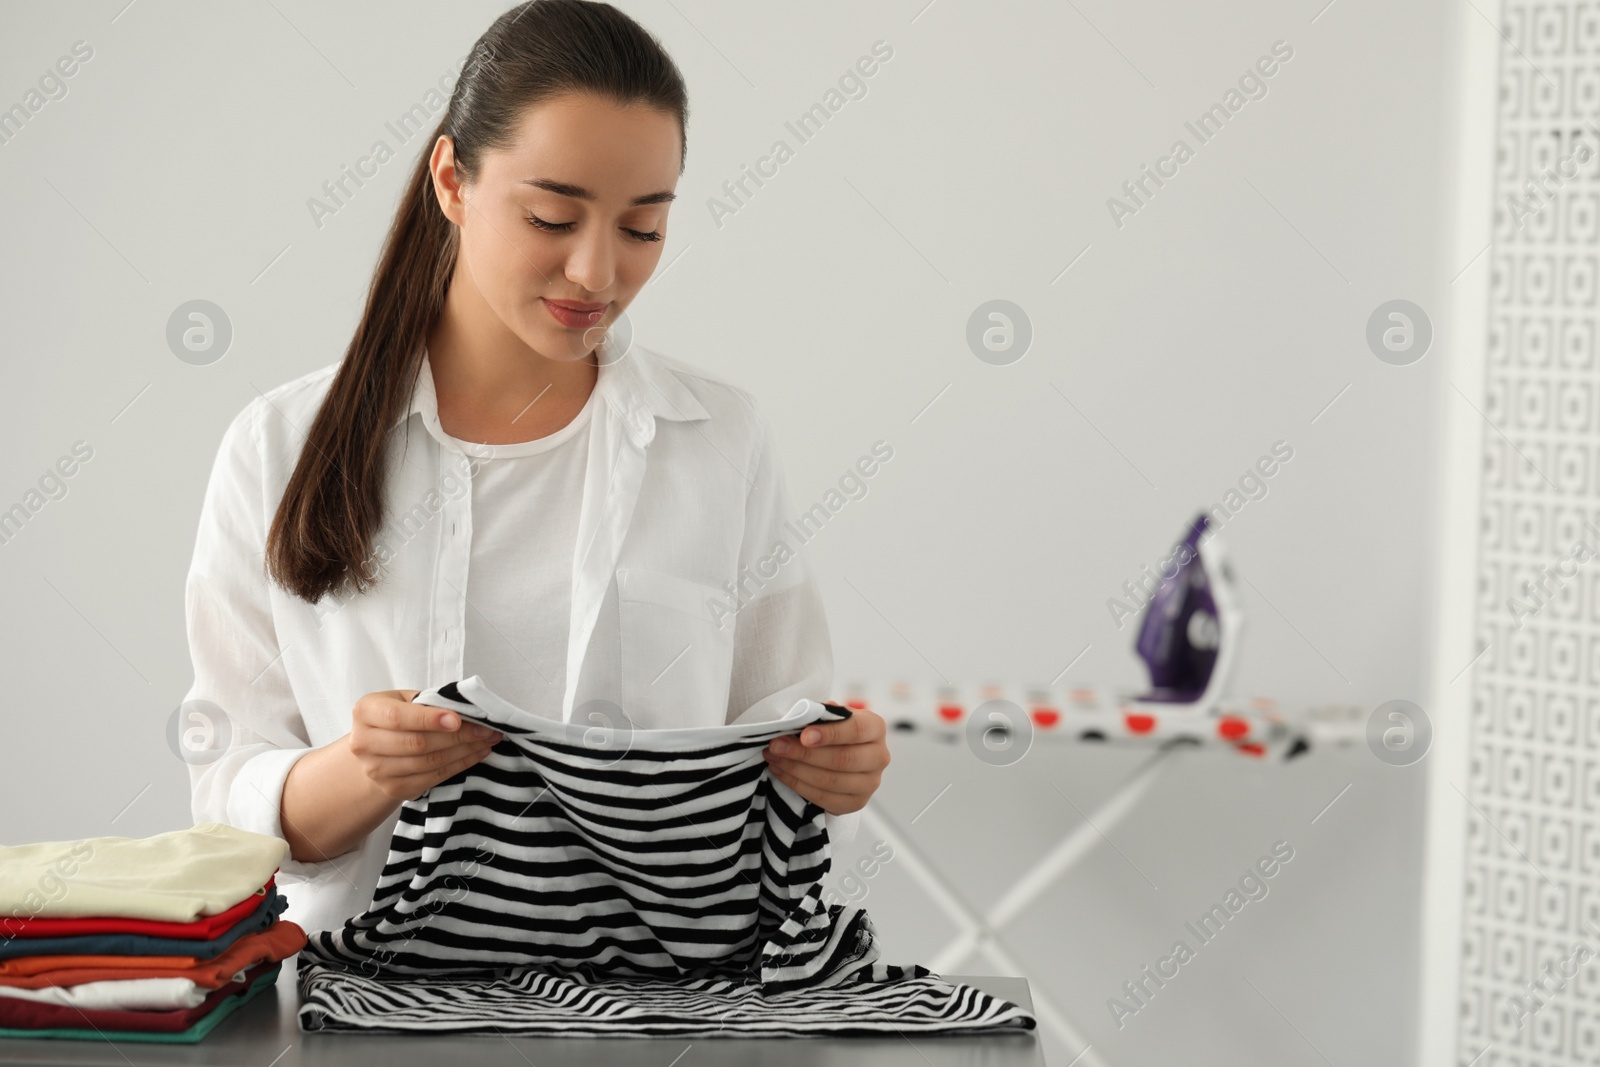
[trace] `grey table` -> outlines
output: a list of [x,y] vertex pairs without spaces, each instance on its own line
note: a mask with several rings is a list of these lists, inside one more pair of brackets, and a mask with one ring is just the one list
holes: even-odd
[[[0,1062],[111,1067],[175,1064],[203,1067],[365,1067],[433,1067],[442,1062],[470,1063],[474,1067],[597,1067],[622,1063],[635,1067],[715,1067],[722,1065],[794,1067],[1045,1067],[1038,1031],[943,1036],[931,1035],[832,1038],[596,1039],[403,1034],[301,1033],[297,1023],[298,994],[294,980],[294,957],[286,962],[276,985],[223,1020],[203,1041],[192,1045],[57,1039],[0,1039]],[[948,980],[977,987],[1034,1011],[1025,978],[945,975]]]

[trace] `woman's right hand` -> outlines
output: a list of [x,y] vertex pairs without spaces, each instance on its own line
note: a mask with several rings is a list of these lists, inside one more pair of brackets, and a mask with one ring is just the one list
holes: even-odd
[[500,732],[464,722],[453,711],[411,702],[418,690],[392,690],[369,693],[358,699],[352,714],[352,730],[346,737],[348,747],[374,786],[395,801],[415,800],[432,787],[480,761],[504,737]]

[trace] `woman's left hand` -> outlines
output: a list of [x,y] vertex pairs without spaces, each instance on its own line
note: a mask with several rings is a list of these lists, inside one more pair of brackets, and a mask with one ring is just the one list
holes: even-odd
[[840,815],[861,810],[881,784],[882,774],[890,762],[885,720],[874,712],[853,708],[850,720],[807,725],[798,739],[780,736],[767,745],[766,756],[773,776],[832,815]]

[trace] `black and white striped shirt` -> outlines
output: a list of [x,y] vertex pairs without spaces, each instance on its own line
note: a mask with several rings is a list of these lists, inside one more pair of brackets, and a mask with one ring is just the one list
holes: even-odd
[[559,1036],[773,1036],[1035,1029],[1036,1018],[1021,1007],[977,989],[943,981],[923,966],[884,963],[865,909],[820,900],[831,857],[822,809],[771,776],[761,751],[769,741],[810,724],[849,718],[845,707],[803,699],[781,720],[703,728],[632,730],[616,706],[588,705],[571,724],[540,717],[509,705],[474,675],[415,697],[502,732],[505,738],[487,758],[401,807],[387,859],[369,908],[334,930],[312,931],[297,963],[302,1031],[472,1032]]

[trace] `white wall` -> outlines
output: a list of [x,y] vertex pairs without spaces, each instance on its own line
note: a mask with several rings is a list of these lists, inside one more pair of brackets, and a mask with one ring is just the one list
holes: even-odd
[[[840,677],[1050,681],[1088,645],[1064,682],[1139,683],[1130,627],[1117,631],[1104,603],[1281,438],[1295,455],[1222,532],[1243,578],[1248,624],[1240,687],[1293,705],[1427,699],[1440,410],[1456,399],[1442,372],[1452,280],[1450,32],[1464,13],[1440,0],[1272,3],[730,4],[623,3],[664,40],[692,87],[689,158],[661,275],[629,310],[644,343],[731,377],[757,392],[777,425],[797,506],[807,507],[880,437],[896,456],[812,546],[827,587]],[[95,54],[0,154],[9,253],[0,265],[12,405],[0,461],[0,507],[16,502],[78,438],[95,456],[0,554],[14,715],[0,783],[6,841],[168,830],[187,821],[187,777],[161,732],[189,682],[181,591],[205,478],[224,425],[253,395],[342,354],[415,142],[318,230],[305,203],[451,68],[500,8],[497,4],[136,4],[16,6],[0,14],[0,105],[8,106],[80,38]],[[1414,1043],[1422,769],[1385,766],[1363,749],[1270,766],[1219,754],[1185,758],[1103,848],[1023,919],[1011,943],[1035,982],[1111,1063],[1400,1063]],[[1080,816],[1131,764],[1127,754],[1042,748],[1008,769],[902,740],[878,803],[905,822],[954,782],[915,829],[971,902],[991,901]],[[1270,892],[1120,1030],[1105,1003],[1280,838],[1297,850]],[[761,155],[879,39],[895,53],[826,127],[720,227],[705,202]],[[1105,202],[1158,157],[1280,39],[1294,57],[1135,214],[1114,225]],[[893,959],[930,957],[947,938],[923,890],[891,861],[867,898]],[[228,356],[205,369],[178,362],[162,337],[172,307],[199,296],[223,305],[237,330]],[[1436,352],[1404,368],[1379,361],[1363,341],[1371,310],[1401,296],[1434,313]],[[963,338],[969,313],[993,297],[1022,305],[1035,331],[1027,357],[1005,368],[978,361]],[[67,774],[81,785],[60,803],[35,803]],[[1077,1054],[1050,1032],[1052,1063]]]

